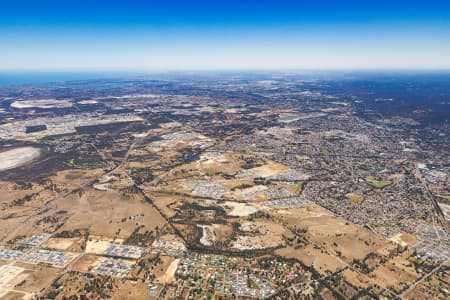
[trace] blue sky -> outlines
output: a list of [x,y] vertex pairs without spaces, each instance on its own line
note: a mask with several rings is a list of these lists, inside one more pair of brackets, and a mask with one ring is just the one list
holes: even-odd
[[63,70],[67,69],[88,70],[140,70],[149,71],[172,70],[233,69],[450,69],[450,1],[383,1],[264,1],[113,1],[47,1],[1,0],[0,5],[0,70]]

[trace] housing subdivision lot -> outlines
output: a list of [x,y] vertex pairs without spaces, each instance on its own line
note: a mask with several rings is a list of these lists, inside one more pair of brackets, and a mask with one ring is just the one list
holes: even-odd
[[285,198],[269,201],[264,202],[263,205],[271,208],[284,207],[298,207],[306,205],[312,204],[312,202],[302,197],[292,197],[290,198]]
[[117,277],[123,277],[127,275],[131,272],[135,265],[132,262],[121,259],[108,258],[104,260],[99,264],[99,265],[92,270],[93,273]]
[[17,261],[21,259],[23,257],[24,253],[24,252],[18,250],[0,249],[0,259],[8,260],[12,260]]
[[122,245],[113,243],[104,251],[104,255],[108,256],[115,257],[127,258],[136,259],[140,257],[147,252],[147,249],[141,247],[126,245]]
[[417,252],[424,256],[426,258],[439,263],[448,260],[450,257],[450,238],[443,228],[439,225],[434,225],[422,224],[417,227],[417,234],[421,240],[413,246]]
[[176,257],[181,256],[186,252],[186,248],[184,244],[183,244],[179,241],[173,241],[162,239],[158,239],[153,242],[153,243],[149,251],[150,253],[163,255],[172,256]]
[[45,242],[51,237],[51,234],[43,233],[39,233],[24,239],[20,241],[20,244],[24,245],[37,247],[44,243]]
[[0,259],[23,262],[27,263],[36,264],[42,263],[51,265],[58,268],[62,268],[64,267],[77,257],[78,254],[74,253],[55,251],[40,249],[33,249],[27,252],[22,251],[18,250],[0,249]]

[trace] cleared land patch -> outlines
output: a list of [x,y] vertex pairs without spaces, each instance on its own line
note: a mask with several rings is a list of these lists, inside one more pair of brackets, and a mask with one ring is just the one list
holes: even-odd
[[25,108],[39,108],[43,109],[62,108],[72,107],[72,102],[68,100],[45,99],[40,99],[38,100],[28,100],[14,101],[10,106],[14,108],[24,109]]
[[362,196],[352,193],[348,193],[347,195],[346,193],[346,198],[352,202],[359,205],[362,204],[362,203],[364,200]]
[[392,182],[388,180],[379,180],[374,176],[366,176],[366,178],[365,179],[368,184],[375,188],[380,189],[388,186],[392,184]]
[[28,147],[22,147],[9,150],[0,153],[0,171],[12,169],[26,164],[36,159],[40,156],[41,152],[40,148],[26,146]]

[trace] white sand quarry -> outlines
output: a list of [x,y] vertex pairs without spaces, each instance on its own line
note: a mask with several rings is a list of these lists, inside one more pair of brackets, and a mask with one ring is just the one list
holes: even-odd
[[14,108],[22,109],[23,108],[39,108],[43,109],[60,108],[72,107],[72,102],[68,100],[45,99],[40,99],[38,100],[27,100],[17,101],[13,102],[10,106]]
[[26,164],[34,160],[39,157],[41,153],[41,149],[34,147],[28,146],[26,147],[22,147],[0,152],[0,171],[12,169]]
[[226,211],[227,215],[231,216],[242,217],[248,216],[258,211],[259,209],[260,208],[255,205],[257,204],[252,204],[237,202],[225,201],[227,202],[219,203],[220,207],[221,205]]
[[171,262],[170,266],[169,266],[164,275],[161,281],[164,283],[171,283],[173,282],[175,278],[175,274],[178,268],[180,261],[180,259],[178,258]]
[[200,240],[200,243],[206,246],[212,246],[216,240],[216,238],[215,229],[221,226],[218,224],[207,225],[203,225],[197,224],[198,227],[202,228],[202,236]]

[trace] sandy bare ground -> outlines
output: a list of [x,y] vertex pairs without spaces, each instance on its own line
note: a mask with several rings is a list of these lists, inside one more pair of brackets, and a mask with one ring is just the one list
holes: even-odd
[[227,213],[227,215],[232,216],[236,216],[241,217],[248,216],[258,211],[260,209],[256,206],[257,205],[244,203],[227,201],[228,202],[220,203],[218,204],[220,205],[226,209]]
[[32,161],[40,156],[41,152],[40,148],[30,147],[21,147],[1,152],[0,153],[0,171],[12,169],[26,164],[31,161]]
[[0,298],[4,298],[8,294],[14,293],[18,297],[21,299],[31,299],[34,295],[31,293],[16,290],[14,286],[29,276],[23,272],[25,269],[21,267],[12,264],[6,265],[0,266]]
[[210,246],[216,241],[215,234],[215,228],[220,226],[217,224],[207,225],[203,225],[197,224],[198,227],[202,228],[202,236],[200,240],[200,243],[206,246]]
[[417,240],[415,236],[407,233],[401,232],[389,238],[389,240],[404,247],[415,244]]
[[78,237],[74,238],[51,238],[42,244],[41,247],[50,249],[61,250],[66,250],[70,248],[74,243],[80,240],[80,239],[81,238]]
[[246,222],[241,224],[240,231],[237,237],[232,246],[233,249],[243,250],[258,249],[263,249],[277,246],[281,244],[283,235],[287,234],[287,233],[283,226],[279,224],[273,222],[261,221],[256,221],[254,222]]
[[112,244],[113,239],[106,239],[108,238],[99,239],[94,237],[90,237],[87,242],[86,247],[86,253],[101,254],[103,254],[107,248]]
[[289,171],[289,168],[286,166],[272,162],[268,162],[267,164],[262,166],[243,171],[235,176],[238,178],[253,179],[259,177],[267,177],[275,175],[281,173]]
[[40,108],[45,109],[56,108],[60,108],[71,107],[73,102],[66,100],[44,99],[40,99],[42,100],[30,100],[16,101],[11,104],[11,107],[20,109],[23,108]]
[[99,102],[95,100],[81,100],[83,101],[79,101],[78,104],[86,105],[87,104],[96,104]]
[[180,259],[174,259],[176,260],[172,261],[170,265],[166,271],[163,277],[162,276],[162,281],[165,283],[170,283],[174,281],[176,271],[180,262]]
[[0,267],[0,287],[5,288],[11,288],[8,284],[10,281],[24,270],[23,268],[15,266],[11,264],[9,265],[4,265]]

